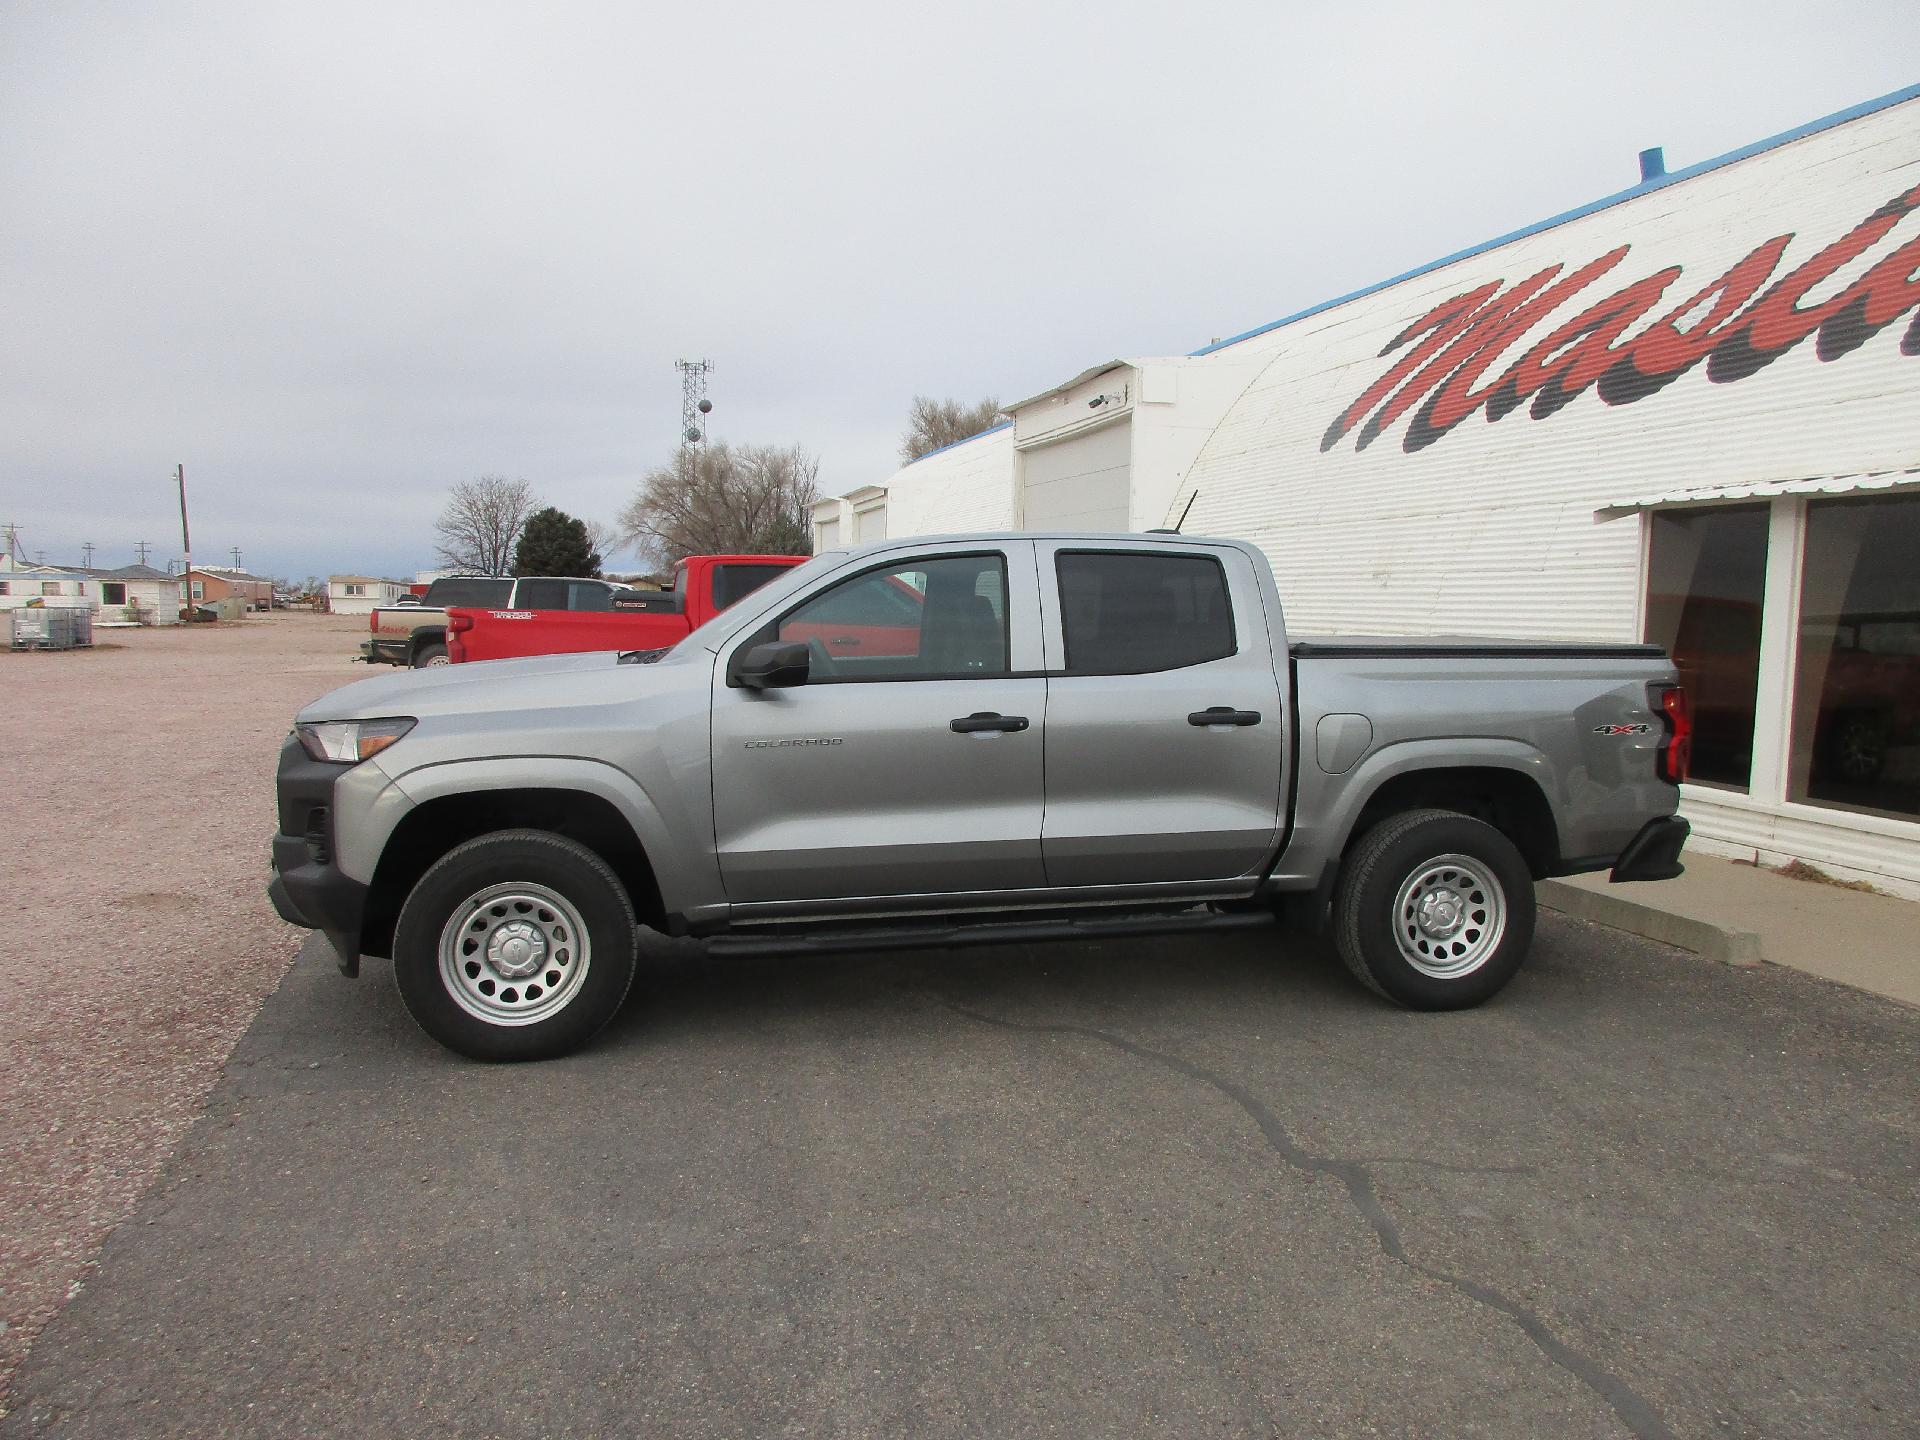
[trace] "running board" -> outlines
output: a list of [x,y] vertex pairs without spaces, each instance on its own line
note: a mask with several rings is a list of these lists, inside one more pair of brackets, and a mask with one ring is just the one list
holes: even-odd
[[1279,917],[1269,910],[1222,912],[1197,911],[1101,919],[1070,919],[929,925],[876,925],[830,929],[819,928],[761,935],[732,931],[715,936],[708,941],[709,953],[716,956],[759,956],[1037,943],[1060,940],[1094,940],[1209,931],[1249,930],[1274,927]]

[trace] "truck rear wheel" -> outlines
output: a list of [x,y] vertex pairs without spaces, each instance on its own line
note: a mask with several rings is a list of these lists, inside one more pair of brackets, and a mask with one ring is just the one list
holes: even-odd
[[414,654],[411,661],[412,668],[421,668],[452,663],[445,643],[433,643],[420,647]]
[[583,1046],[613,1017],[626,997],[636,969],[636,921],[626,889],[600,856],[573,840],[540,830],[511,830],[485,835],[455,847],[428,869],[407,898],[396,925],[393,954],[398,988],[413,1019],[433,1038],[469,1058],[490,1061],[536,1060],[562,1055]]
[[1392,816],[1369,828],[1347,855],[1335,893],[1333,912],[1335,946],[1353,975],[1377,993],[1409,1008],[1428,1010],[1466,1008],[1486,1001],[1513,978],[1530,947],[1535,921],[1534,889],[1528,866],[1513,843],[1496,828],[1458,812],[1427,808]]

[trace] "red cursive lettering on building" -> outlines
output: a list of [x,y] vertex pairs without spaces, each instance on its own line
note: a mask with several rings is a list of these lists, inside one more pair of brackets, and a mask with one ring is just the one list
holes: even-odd
[[[1777,235],[1760,244],[1715,280],[1626,339],[1658,306],[1683,269],[1672,265],[1618,289],[1555,327],[1491,379],[1484,379],[1523,336],[1625,259],[1631,247],[1622,245],[1560,280],[1561,265],[1549,266],[1506,290],[1499,279],[1449,299],[1406,326],[1380,353],[1406,352],[1331,423],[1320,444],[1324,453],[1357,429],[1355,449],[1363,449],[1410,411],[1402,447],[1410,453],[1430,446],[1479,409],[1495,422],[1525,403],[1533,419],[1549,417],[1592,387],[1607,405],[1628,405],[1655,393],[1704,361],[1709,381],[1730,384],[1753,374],[1814,334],[1819,360],[1832,361],[1858,348],[1910,310],[1920,309],[1920,238],[1907,240],[1827,300],[1806,304],[1808,294],[1865,254],[1920,205],[1919,185],[1884,204],[1850,231],[1777,280],[1772,278],[1793,235]],[[1919,312],[1900,341],[1901,354],[1920,355]]]

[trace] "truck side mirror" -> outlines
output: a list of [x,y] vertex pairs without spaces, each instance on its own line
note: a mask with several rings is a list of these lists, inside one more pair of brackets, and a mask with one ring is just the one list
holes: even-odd
[[731,667],[731,678],[747,688],[761,689],[796,686],[807,683],[810,670],[810,656],[807,644],[770,642],[753,646],[738,654]]

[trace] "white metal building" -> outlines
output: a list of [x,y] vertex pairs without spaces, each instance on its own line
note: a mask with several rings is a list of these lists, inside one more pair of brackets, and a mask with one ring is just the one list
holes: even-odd
[[1185,530],[1252,538],[1271,555],[1295,630],[1657,641],[1673,651],[1700,711],[1695,776],[1684,797],[1702,846],[1774,861],[1795,857],[1920,896],[1920,86],[1675,174],[1652,172],[1635,188],[1183,357],[1112,362],[1012,407],[1013,423],[914,463],[862,495],[892,535],[997,527],[1147,529],[1185,519]]

